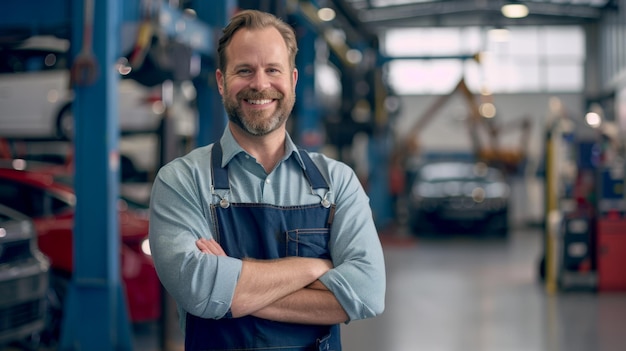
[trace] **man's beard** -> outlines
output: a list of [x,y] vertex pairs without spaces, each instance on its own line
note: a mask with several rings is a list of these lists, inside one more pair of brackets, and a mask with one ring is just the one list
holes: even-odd
[[[228,116],[229,120],[251,135],[258,136],[266,135],[276,130],[282,126],[288,118],[292,110],[295,103],[295,92],[286,98],[283,94],[273,89],[260,92],[251,91],[250,89],[239,92],[234,100],[228,94],[224,94],[223,99],[223,103]],[[265,110],[249,110],[244,113],[240,101],[247,100],[258,100],[271,99],[277,101],[277,108],[271,116],[265,116],[269,112]]]

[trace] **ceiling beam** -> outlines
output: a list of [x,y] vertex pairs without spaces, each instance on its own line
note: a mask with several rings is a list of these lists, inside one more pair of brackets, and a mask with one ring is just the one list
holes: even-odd
[[329,5],[333,7],[350,28],[351,28],[362,37],[364,41],[371,45],[377,46],[377,34],[372,29],[370,25],[361,21],[356,10],[348,3],[344,0],[333,0],[329,1],[320,1],[320,5]]
[[[358,20],[373,26],[415,26],[440,24],[452,19],[461,24],[479,20],[489,20],[501,22],[507,20],[500,13],[500,7],[508,1],[502,0],[453,0],[451,1],[438,1],[379,7],[364,8],[357,10]],[[527,18],[513,20],[517,24],[579,23],[593,21],[599,19],[602,14],[603,9],[595,6],[558,3],[526,1],[530,13]]]

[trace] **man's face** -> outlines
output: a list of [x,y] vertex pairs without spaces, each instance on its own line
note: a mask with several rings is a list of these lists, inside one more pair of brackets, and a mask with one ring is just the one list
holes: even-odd
[[288,51],[283,39],[279,32],[273,28],[257,30],[242,29],[235,33],[226,49],[227,63],[226,72],[216,71],[218,86],[225,108],[230,120],[249,134],[257,136],[266,135],[280,128],[284,128],[286,121],[290,114],[295,102],[295,85],[297,78],[297,70],[290,68]]

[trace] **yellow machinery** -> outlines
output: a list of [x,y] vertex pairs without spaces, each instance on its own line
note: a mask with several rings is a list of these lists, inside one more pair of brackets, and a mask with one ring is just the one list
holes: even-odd
[[[486,118],[481,114],[480,107],[475,96],[466,85],[463,77],[451,92],[438,98],[417,120],[405,137],[398,143],[395,151],[391,158],[392,163],[405,161],[407,157],[414,155],[419,151],[419,135],[434,118],[437,111],[447,103],[449,99],[457,93],[461,93],[467,104],[469,115],[467,119],[467,128],[472,145],[472,149],[475,159],[500,168],[508,173],[515,172],[526,157],[526,148],[531,128],[531,119],[526,116],[510,124],[499,126]],[[522,130],[519,148],[514,150],[506,150],[500,146],[499,139],[502,133],[512,127]],[[479,130],[481,126],[489,137],[489,147],[482,146]]]

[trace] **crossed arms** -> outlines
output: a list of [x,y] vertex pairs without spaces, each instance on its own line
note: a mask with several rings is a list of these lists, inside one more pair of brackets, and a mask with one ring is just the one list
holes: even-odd
[[[348,320],[348,316],[336,298],[318,279],[333,267],[331,261],[322,259],[298,257],[287,257],[282,259],[270,260],[260,260],[244,259],[240,276],[235,289],[230,311],[235,318],[250,315],[265,319],[283,322],[307,324],[335,324],[344,322]],[[223,249],[216,241],[202,238],[196,241],[196,245],[202,253],[219,256],[227,256]]]

